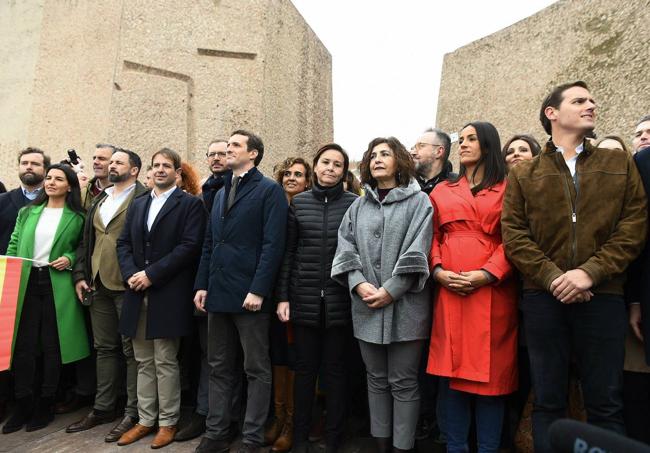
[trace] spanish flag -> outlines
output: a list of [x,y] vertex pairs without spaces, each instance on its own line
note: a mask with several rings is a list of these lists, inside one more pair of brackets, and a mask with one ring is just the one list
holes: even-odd
[[0,371],[9,370],[15,329],[16,310],[22,270],[23,259],[14,257],[0,256]]

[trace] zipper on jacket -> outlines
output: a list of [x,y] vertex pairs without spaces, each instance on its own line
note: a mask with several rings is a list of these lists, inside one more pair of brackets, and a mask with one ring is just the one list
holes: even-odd
[[324,201],[323,220],[322,233],[321,256],[321,277],[320,281],[321,285],[321,289],[320,293],[321,299],[321,310],[323,310],[323,316],[325,327],[328,325],[326,304],[325,303],[325,286],[326,282],[325,275],[325,261],[327,249],[327,229],[328,207],[328,199],[325,195]]
[[[572,232],[571,253],[570,266],[572,270],[575,266],[575,259],[577,252],[577,234],[576,230],[577,218],[576,207],[578,199],[578,189],[577,168],[576,169],[574,186],[576,191],[576,196],[575,203],[571,198],[570,188],[565,174],[563,177],[564,181],[565,191],[571,210],[571,226]],[[570,176],[570,171],[565,161],[563,170],[568,171]],[[559,158],[564,159],[560,153]],[[575,166],[577,167],[577,161]]]

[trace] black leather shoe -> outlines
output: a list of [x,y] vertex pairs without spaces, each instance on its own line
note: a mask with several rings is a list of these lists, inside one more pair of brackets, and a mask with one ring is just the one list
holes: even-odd
[[14,411],[3,427],[2,430],[3,434],[9,434],[21,430],[31,417],[33,410],[33,398],[30,396],[17,399],[14,407]]
[[247,443],[243,443],[239,448],[236,453],[259,453],[261,450],[260,446]]
[[118,424],[114,426],[111,430],[106,436],[104,440],[109,443],[118,441],[122,435],[134,427],[138,420],[137,418],[125,415]]
[[115,414],[111,412],[99,414],[92,410],[89,414],[79,421],[70,425],[65,429],[66,433],[74,433],[84,431],[92,428],[99,425],[112,422],[115,418]]
[[42,429],[48,426],[50,422],[52,422],[54,418],[53,405],[53,397],[41,397],[38,402],[30,419],[27,423],[25,431],[30,432]]
[[54,414],[65,414],[69,413],[74,412],[84,407],[90,406],[94,404],[94,395],[84,396],[80,396],[75,393],[71,398],[63,402],[57,403],[54,408]]
[[185,441],[193,439],[202,435],[205,431],[206,427],[205,425],[206,417],[202,415],[196,413],[192,413],[190,420],[186,423],[181,424],[179,431],[175,434],[175,441]]
[[216,440],[208,438],[204,436],[199,444],[195,450],[195,453],[225,453],[229,452],[230,448],[230,443],[226,440]]

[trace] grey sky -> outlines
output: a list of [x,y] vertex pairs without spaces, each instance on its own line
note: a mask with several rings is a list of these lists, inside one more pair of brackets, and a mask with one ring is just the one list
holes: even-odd
[[444,54],[497,31],[533,14],[555,2],[548,0],[496,0],[490,2],[475,0],[434,1],[415,0],[291,0],[331,53],[333,62],[334,138],[356,159],[360,159],[369,141],[376,136],[394,135],[410,148],[421,131],[434,124],[441,71]]

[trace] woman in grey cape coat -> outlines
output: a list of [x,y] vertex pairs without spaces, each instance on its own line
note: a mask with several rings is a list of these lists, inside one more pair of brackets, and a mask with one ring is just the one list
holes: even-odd
[[354,334],[359,342],[368,377],[368,395],[371,418],[371,434],[376,438],[379,452],[389,452],[392,443],[396,452],[413,449],[415,432],[419,411],[418,368],[423,342],[430,335],[431,298],[426,284],[429,274],[428,255],[432,238],[432,205],[414,177],[414,165],[405,147],[394,137],[375,139],[371,141],[360,165],[361,179],[365,186],[365,196],[359,198],[351,205],[340,226],[337,250],[332,267],[332,278],[349,286],[352,299],[352,315]]

